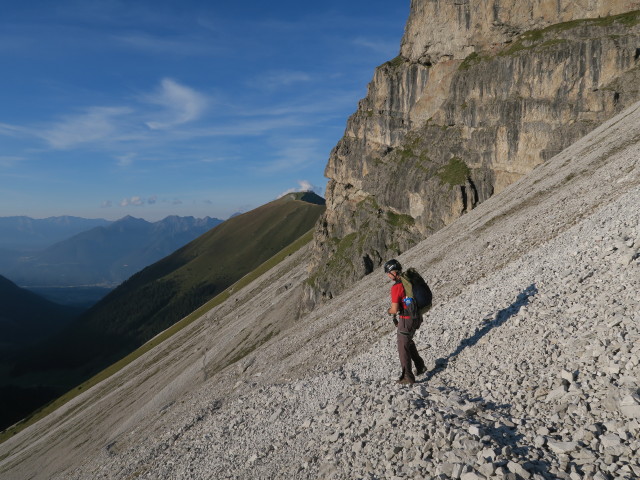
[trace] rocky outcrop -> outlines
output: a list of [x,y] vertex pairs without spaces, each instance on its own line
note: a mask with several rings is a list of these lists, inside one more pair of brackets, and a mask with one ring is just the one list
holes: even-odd
[[628,1],[551,1],[533,0],[522,2],[466,0],[446,1],[413,1],[399,56],[378,68],[356,113],[349,119],[344,136],[331,153],[325,174],[328,178],[326,213],[316,227],[313,258],[304,302],[307,308],[335,295],[355,280],[371,272],[387,258],[403,252],[413,244],[445,226],[535,168],[640,97],[640,11],[631,10],[640,6]]

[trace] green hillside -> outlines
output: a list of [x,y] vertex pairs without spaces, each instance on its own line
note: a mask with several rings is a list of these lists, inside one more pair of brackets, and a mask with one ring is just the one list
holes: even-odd
[[311,229],[324,210],[324,206],[301,200],[301,193],[282,198],[244,214],[231,218],[174,253],[133,276],[87,313],[78,323],[93,327],[111,335],[129,337],[141,344],[194,310],[245,275]]
[[[81,310],[56,304],[16,285],[5,277],[0,276],[0,354],[0,378],[7,376],[15,360],[15,356],[22,350],[32,349],[34,344],[46,338],[62,328],[81,313]],[[37,386],[33,388],[19,388],[8,386],[0,380],[0,426],[10,424],[18,420],[24,415],[38,406],[55,392],[53,389]]]
[[40,346],[36,354],[31,354],[14,368],[12,382],[22,387],[54,387],[59,395],[131,352],[142,344],[190,313],[224,290],[310,230],[324,210],[324,201],[315,195],[298,193],[289,195],[241,215],[231,218],[169,256],[134,275],[50,341]]
[[2,359],[5,353],[31,344],[59,329],[81,313],[80,309],[60,305],[47,300],[34,293],[19,287],[4,276],[0,276],[0,330],[0,359]]

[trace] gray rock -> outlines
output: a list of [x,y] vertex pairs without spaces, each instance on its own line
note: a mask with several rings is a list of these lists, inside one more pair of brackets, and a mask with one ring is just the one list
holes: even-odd
[[534,440],[534,445],[539,448],[543,447],[546,443],[547,441],[545,437],[540,435],[537,435]]
[[485,480],[485,477],[475,472],[468,472],[461,475],[460,480]]
[[600,441],[604,448],[608,449],[612,447],[617,447],[621,444],[621,440],[619,436],[620,435],[614,434],[610,434],[604,435],[600,437]]
[[557,454],[565,454],[570,453],[574,451],[578,448],[578,442],[571,442],[555,441],[547,440],[547,447],[552,451]]
[[555,389],[550,392],[549,393],[546,398],[547,403],[548,402],[555,402],[563,398],[567,392],[568,390],[566,386],[565,385],[561,385]]
[[526,470],[523,466],[518,463],[511,461],[507,463],[507,469],[511,472],[526,480],[530,479],[532,476],[532,474]]

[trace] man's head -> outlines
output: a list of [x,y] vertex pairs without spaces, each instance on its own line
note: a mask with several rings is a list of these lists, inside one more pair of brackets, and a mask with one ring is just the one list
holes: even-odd
[[402,271],[402,267],[400,263],[395,259],[391,259],[384,264],[384,270],[387,275],[391,278],[395,280]]

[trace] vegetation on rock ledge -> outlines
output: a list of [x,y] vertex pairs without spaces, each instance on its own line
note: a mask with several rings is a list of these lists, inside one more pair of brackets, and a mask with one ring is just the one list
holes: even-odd
[[471,172],[469,168],[463,160],[457,157],[454,157],[450,159],[449,163],[438,170],[437,174],[443,185],[447,184],[451,187],[465,183],[469,177]]

